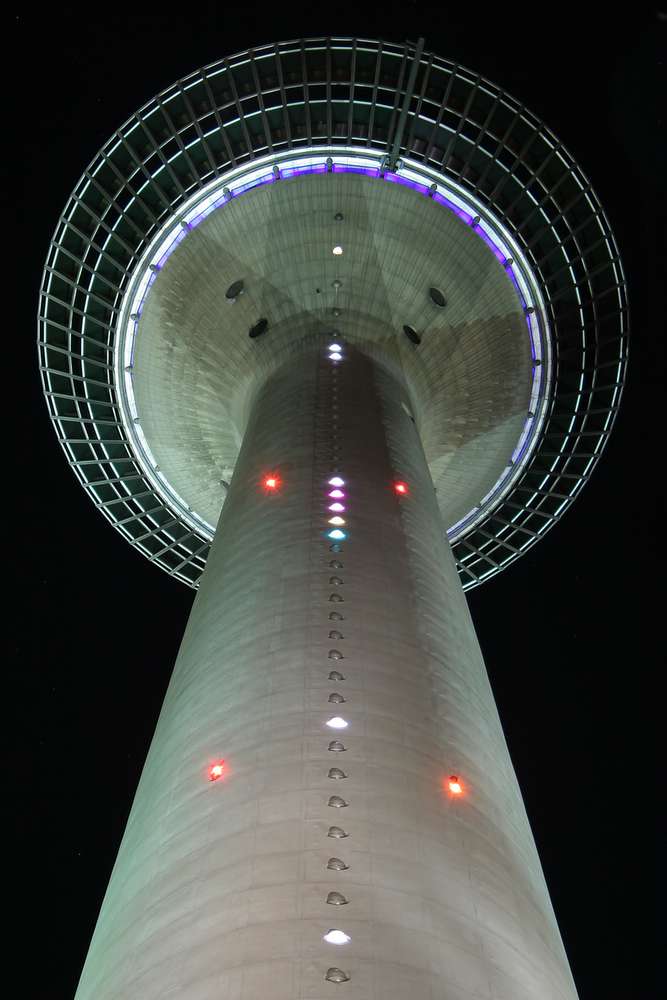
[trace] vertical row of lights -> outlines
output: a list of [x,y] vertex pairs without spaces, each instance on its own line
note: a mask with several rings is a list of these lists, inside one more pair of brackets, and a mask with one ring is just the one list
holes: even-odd
[[[345,511],[345,494],[342,488],[345,484],[343,479],[338,475],[333,475],[327,483],[328,488],[327,521],[328,526],[327,537],[335,544],[339,543],[347,538],[347,532],[343,530],[347,520],[342,516]],[[341,344],[335,342],[328,345],[328,358],[332,365],[332,379],[333,383],[332,396],[333,410],[331,418],[332,440],[332,448],[334,455],[338,456],[338,421],[339,417],[336,379],[339,365],[343,358],[343,349]]]
[[[340,364],[344,359],[343,348],[339,343],[331,343],[328,348],[328,359],[331,365],[332,411],[329,424],[331,433],[331,448],[334,474],[327,479],[324,490],[327,527],[326,536],[331,542],[329,547],[332,552],[342,553],[342,542],[348,539],[346,519],[348,499],[346,480],[340,475],[339,408],[337,377]],[[330,928],[323,936],[325,943],[341,947],[351,942],[351,936],[339,927]],[[272,472],[263,476],[262,485],[265,494],[279,493],[283,484],[278,472]],[[336,983],[349,982],[350,974],[337,967],[329,967],[324,976],[327,981]],[[225,761],[221,759],[209,765],[208,776],[210,781],[217,781],[226,775]],[[458,775],[451,775],[445,782],[451,798],[463,795],[463,787]],[[349,902],[344,893],[334,890],[327,892],[326,903],[335,906],[345,905]],[[347,729],[349,724],[341,715],[327,718],[326,727],[337,731]],[[330,857],[327,863],[327,870],[343,872],[350,868],[342,858]],[[406,482],[399,480],[393,482],[393,490],[398,497],[408,497],[410,490]],[[328,838],[346,839],[349,835],[341,826],[333,825],[328,828]],[[348,803],[341,795],[330,795],[327,806],[336,809],[347,807]],[[329,767],[327,777],[338,782],[348,776],[340,767]],[[342,753],[348,749],[340,740],[332,740],[328,745],[328,752]],[[329,670],[328,680],[338,685],[346,679],[340,670]],[[347,700],[340,692],[334,691],[328,695],[328,704],[342,704]],[[328,560],[328,569],[343,570],[343,562],[336,558]],[[329,585],[336,588],[344,584],[342,578],[337,574],[329,577]],[[328,631],[328,639],[338,641],[345,637],[337,628]],[[329,649],[328,660],[340,660],[344,658],[339,649]],[[328,616],[329,622],[342,622],[345,616],[333,610]],[[338,592],[332,592],[328,601],[342,602],[343,598]]]
[[[325,497],[326,536],[330,542],[330,552],[341,553],[343,549],[342,542],[347,540],[347,510],[348,502],[346,481],[340,474],[340,467],[338,376],[339,367],[344,358],[342,345],[335,342],[328,346],[328,360],[331,365],[331,398],[332,410],[330,419],[331,447],[334,474],[327,479],[324,487]],[[322,936],[325,943],[340,947],[350,942],[350,936],[338,926],[330,929]],[[329,967],[324,975],[327,981],[336,983],[349,982],[350,974],[337,967]],[[327,893],[326,902],[337,907],[349,901],[341,891],[333,890]],[[334,730],[345,730],[348,726],[347,720],[340,716],[334,716],[327,719],[326,726]],[[337,857],[330,857],[327,863],[327,871],[345,871],[349,867],[345,861]],[[327,804],[330,808],[343,808],[349,804],[340,795],[330,795]],[[348,778],[343,770],[332,766],[328,771],[328,779],[338,781]],[[349,836],[340,826],[329,826],[328,836],[336,840]],[[338,753],[348,749],[338,739],[328,743],[328,751]],[[328,697],[328,704],[343,704],[346,699],[337,691],[332,691]],[[338,558],[328,560],[327,572],[342,570],[343,564]],[[338,684],[346,679],[339,670],[330,670],[328,680]],[[328,632],[328,641],[338,641],[345,638],[340,630],[334,629]],[[338,588],[344,584],[337,572],[329,578],[329,586]],[[329,622],[343,622],[343,614],[333,610],[328,616]],[[337,649],[329,649],[328,660],[342,660],[343,654]],[[344,598],[337,592],[331,592],[328,601],[341,603]]]

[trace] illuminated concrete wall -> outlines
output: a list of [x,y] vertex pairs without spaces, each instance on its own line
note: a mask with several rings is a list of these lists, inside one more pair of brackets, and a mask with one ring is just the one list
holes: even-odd
[[[321,345],[272,375],[255,401],[229,495],[184,639],[79,987],[76,1000],[317,1000],[337,996],[360,1000],[572,1000],[576,995],[469,613],[444,533],[433,487],[400,378],[380,370],[351,348],[335,366]],[[345,480],[345,541],[332,553],[326,533],[326,481],[336,470]],[[460,776],[464,794],[453,797],[446,788],[449,774]],[[332,927],[351,939],[340,947],[322,939]],[[271,471],[281,477],[278,490],[265,491],[261,479]],[[208,767],[224,757],[223,778],[209,781]],[[409,493],[399,497],[392,487],[397,478],[408,484]],[[327,728],[335,715],[349,723],[344,730]]]

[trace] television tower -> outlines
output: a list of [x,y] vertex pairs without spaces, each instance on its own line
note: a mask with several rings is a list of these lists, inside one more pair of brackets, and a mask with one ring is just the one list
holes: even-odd
[[478,74],[409,44],[320,37],[262,46],[201,69],[165,90],[122,125],[83,173],[59,221],[45,267],[40,306],[40,363],[50,416],[73,470],[95,504],[133,546],[197,593],[77,992],[77,1000],[407,1000],[574,1000],[575,989],[464,595],[519,557],[561,517],[592,472],[618,411],[627,353],[627,293],[615,239],[589,182],[560,141],[520,103]]

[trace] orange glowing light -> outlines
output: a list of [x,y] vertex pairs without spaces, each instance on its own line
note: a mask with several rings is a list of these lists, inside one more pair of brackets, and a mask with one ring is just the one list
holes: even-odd
[[399,481],[394,484],[394,489],[397,494],[402,495],[407,495],[409,492],[408,486],[405,482]]
[[448,782],[448,787],[450,792],[454,795],[458,795],[462,794],[463,789],[459,780],[458,776],[454,775],[450,775]]
[[222,777],[224,770],[224,760],[214,763],[209,769],[209,781],[215,781]]

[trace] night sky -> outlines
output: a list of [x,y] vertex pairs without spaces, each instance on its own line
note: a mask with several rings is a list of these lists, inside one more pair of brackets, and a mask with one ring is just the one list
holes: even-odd
[[4,368],[13,403],[6,415],[7,438],[17,443],[16,468],[5,490],[15,508],[6,525],[15,558],[7,580],[17,604],[6,625],[12,684],[4,709],[12,739],[5,759],[11,788],[4,824],[16,838],[7,866],[21,876],[25,921],[16,921],[34,956],[18,998],[72,998],[195,592],[150,565],[113,530],[76,483],[51,428],[38,377],[35,322],[41,271],[57,219],[82,171],[117,126],[158,91],[200,66],[253,45],[296,37],[335,34],[403,41],[425,35],[426,48],[478,71],[528,105],[563,140],[592,181],[614,228],[629,282],[632,328],[629,379],[614,432],[590,483],[558,526],[510,568],[468,597],[581,1000],[653,998],[652,972],[653,794],[657,751],[649,741],[660,659],[655,638],[665,616],[658,596],[660,477],[664,451],[661,403],[664,328],[655,263],[665,251],[657,199],[659,167],[657,92],[666,18],[628,4],[622,20],[584,14],[584,5],[498,5],[491,17],[484,6],[457,3],[458,13],[408,2],[369,6],[337,4],[307,7],[212,4],[183,5],[178,15],[158,3],[122,17],[107,3],[104,15],[71,7],[12,16],[4,41],[20,67],[5,83],[20,115],[6,153],[15,176],[5,179],[13,201],[4,243],[17,267],[4,298],[16,301],[17,328],[3,331],[17,361]]

